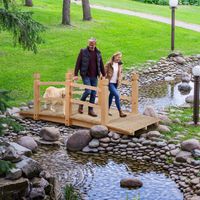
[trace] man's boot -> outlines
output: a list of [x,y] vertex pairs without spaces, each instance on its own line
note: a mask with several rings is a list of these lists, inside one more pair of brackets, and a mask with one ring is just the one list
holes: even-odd
[[94,109],[89,109],[88,111],[88,115],[92,116],[93,117],[97,117],[97,114],[92,110]]
[[122,117],[126,117],[127,115],[120,110],[119,112],[119,116]]
[[81,114],[83,114],[83,105],[79,105],[78,112]]

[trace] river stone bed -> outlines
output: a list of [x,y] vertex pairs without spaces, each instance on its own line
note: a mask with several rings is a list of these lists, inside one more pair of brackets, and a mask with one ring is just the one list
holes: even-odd
[[[122,175],[132,175],[136,176],[139,174],[138,169],[134,170],[122,170],[128,166],[132,169],[133,165],[126,164],[130,162],[134,165],[134,163],[140,163],[140,167],[144,173],[146,168],[141,166],[145,165],[149,170],[148,162],[156,167],[152,171],[157,171],[156,176],[165,169],[170,178],[176,182],[179,189],[183,192],[185,200],[196,200],[200,199],[200,161],[196,160],[187,159],[182,162],[178,162],[175,160],[180,144],[173,144],[168,142],[163,138],[157,138],[153,137],[150,139],[143,135],[137,137],[124,136],[116,134],[111,134],[106,138],[94,142],[85,148],[82,153],[93,156],[90,157],[78,154],[67,154],[65,149],[67,140],[79,127],[67,127],[58,124],[47,122],[35,121],[28,119],[19,119],[20,123],[25,126],[25,131],[21,131],[18,135],[8,128],[5,135],[1,140],[8,141],[15,141],[17,137],[28,135],[39,141],[39,132],[43,127],[48,126],[59,128],[60,134],[60,138],[58,142],[52,142],[50,146],[40,146],[36,154],[33,154],[33,158],[39,161],[44,169],[48,169],[51,173],[57,177],[63,188],[66,183],[71,183],[83,193],[87,193],[83,198],[87,199],[87,195],[99,195],[95,189],[88,193],[88,192],[88,188],[92,188],[90,180],[94,174],[93,170],[105,169],[99,172],[101,176],[103,172],[108,173],[112,172],[112,167],[115,169],[121,169],[122,173],[119,177],[124,178]],[[167,75],[171,81],[178,79],[185,73],[190,73],[193,66],[200,65],[200,55],[184,57],[180,54],[175,54],[166,58],[162,58],[157,63],[153,61],[148,61],[146,64],[146,69],[142,71],[138,70],[140,76],[139,83],[140,88],[143,86],[156,83],[164,80]],[[120,89],[122,94],[130,94],[130,88],[122,86]],[[160,174],[161,178],[160,180],[169,185],[173,183],[162,174]],[[95,159],[94,154],[98,156],[98,159],[102,159],[102,163],[99,164],[90,160]],[[132,69],[126,74],[126,79],[130,80],[131,74],[136,69]],[[137,189],[134,193],[128,193],[129,198],[132,198],[132,195],[137,195]],[[123,108],[129,110],[130,106],[127,104],[123,104]],[[11,115],[18,116],[17,112],[9,111]],[[140,178],[145,180],[145,174],[141,174]],[[21,109],[27,109],[27,107],[24,103]],[[179,197],[173,199],[175,200],[182,199],[180,193]],[[148,176],[153,176],[150,169]],[[116,182],[115,177],[111,177],[115,184]],[[174,185],[175,194],[178,191]],[[139,97],[139,101],[142,101],[143,97]],[[32,102],[30,102],[29,107],[32,107]],[[99,179],[96,184],[102,182]],[[105,154],[110,157],[106,159]],[[115,160],[116,157],[120,157],[120,159]],[[103,199],[113,199],[111,198],[105,198]],[[103,190],[105,188],[99,188]],[[106,164],[101,165],[106,162]]]

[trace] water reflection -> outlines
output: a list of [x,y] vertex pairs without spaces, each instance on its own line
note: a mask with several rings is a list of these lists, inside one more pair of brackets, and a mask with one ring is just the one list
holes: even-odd
[[154,106],[155,108],[160,109],[169,106],[179,106],[185,103],[185,98],[190,95],[193,95],[194,91],[193,86],[193,82],[189,82],[189,84],[192,88],[191,91],[190,91],[186,93],[182,93],[178,90],[178,86],[182,83],[181,82],[177,83],[172,83],[163,82],[159,83],[153,84],[149,86],[141,87],[139,92],[140,96],[140,100],[139,109],[141,111],[143,111],[145,106],[150,105]]

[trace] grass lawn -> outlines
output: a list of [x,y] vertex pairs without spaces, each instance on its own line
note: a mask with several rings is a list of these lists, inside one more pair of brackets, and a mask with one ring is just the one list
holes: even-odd
[[[119,8],[136,11],[141,12],[158,15],[166,17],[171,17],[171,12],[169,8],[169,6],[156,5],[152,4],[147,4],[140,2],[139,2],[132,0],[90,0],[91,4],[103,5],[106,6],[110,7]],[[176,11],[176,19],[179,20],[187,22],[192,23],[200,24],[200,6],[184,6],[180,5]]]
[[170,133],[165,135],[167,139],[175,138],[179,136],[181,136],[180,140],[182,141],[193,138],[200,140],[200,128],[193,125],[188,125],[188,122],[192,122],[193,120],[193,109],[189,108],[185,109],[178,109],[171,108],[169,111],[170,115],[169,115],[172,120],[177,118],[181,120],[181,123],[179,124],[172,124],[170,125],[171,129],[171,131]]
[[[64,80],[65,74],[68,69],[73,69],[80,49],[86,46],[88,38],[92,36],[97,38],[98,42],[98,46],[102,52],[104,62],[106,62],[114,52],[119,50],[123,52],[124,67],[128,68],[135,64],[143,63],[147,60],[156,60],[163,56],[165,56],[169,53],[170,45],[170,26],[163,24],[124,15],[115,14],[98,10],[92,10],[94,20],[90,22],[82,22],[82,10],[81,6],[72,4],[71,11],[72,27],[64,27],[60,25],[61,20],[62,0],[53,1],[47,0],[34,0],[34,8],[26,8],[34,11],[34,18],[46,26],[48,30],[42,35],[46,42],[40,46],[36,55],[31,52],[24,51],[19,47],[13,48],[12,43],[12,36],[6,32],[1,32],[0,37],[0,88],[11,90],[16,105],[22,102],[32,99],[33,93],[32,87],[33,81],[33,72],[41,72],[42,81],[60,81]],[[177,37],[176,40],[176,49],[181,51],[185,54],[195,54],[200,53],[200,46],[199,33],[178,28],[176,30]]]

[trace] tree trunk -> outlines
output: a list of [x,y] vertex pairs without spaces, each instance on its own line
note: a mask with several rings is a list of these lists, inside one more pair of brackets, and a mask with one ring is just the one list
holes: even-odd
[[27,6],[32,7],[33,5],[33,4],[32,0],[25,0],[25,6]]
[[70,25],[70,0],[63,0],[63,4],[62,17],[62,24],[65,25]]
[[87,20],[88,21],[92,19],[90,8],[90,5],[89,0],[82,0],[83,15],[83,20]]

